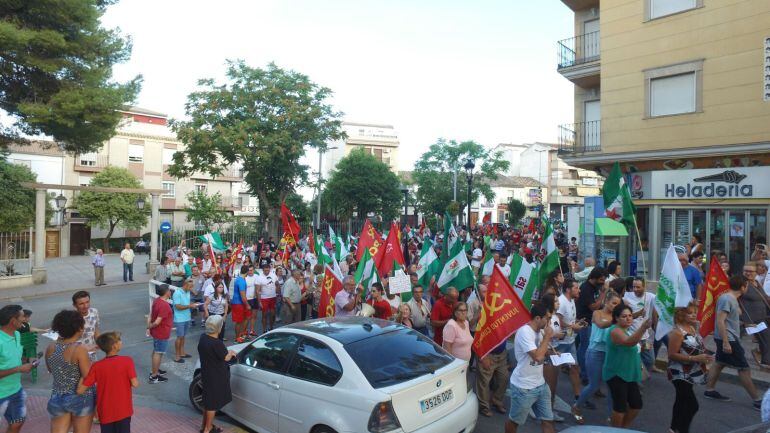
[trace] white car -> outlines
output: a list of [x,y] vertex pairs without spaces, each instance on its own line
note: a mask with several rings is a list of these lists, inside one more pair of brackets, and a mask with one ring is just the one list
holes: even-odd
[[[239,355],[230,366],[232,401],[221,410],[246,426],[262,433],[329,433],[366,432],[471,433],[475,427],[478,415],[478,400],[467,384],[467,362],[453,357],[432,341],[414,330],[383,320],[359,317],[310,320],[283,327],[264,334],[252,342],[231,347]],[[198,365],[188,393],[194,407],[200,410],[202,388]]]

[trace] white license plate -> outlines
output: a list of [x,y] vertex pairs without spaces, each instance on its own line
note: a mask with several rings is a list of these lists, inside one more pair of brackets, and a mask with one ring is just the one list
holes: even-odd
[[453,397],[453,392],[451,388],[447,390],[442,392],[441,393],[420,401],[420,405],[422,413],[425,413],[435,408],[443,405],[450,401]]

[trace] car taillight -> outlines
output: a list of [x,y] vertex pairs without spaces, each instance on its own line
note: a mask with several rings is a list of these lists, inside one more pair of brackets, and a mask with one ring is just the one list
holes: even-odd
[[368,431],[374,433],[387,432],[401,427],[397,417],[393,409],[392,403],[389,400],[376,405],[373,410],[368,423]]

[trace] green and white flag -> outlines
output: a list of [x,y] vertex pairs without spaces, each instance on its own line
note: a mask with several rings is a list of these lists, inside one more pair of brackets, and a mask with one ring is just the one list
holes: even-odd
[[368,248],[365,250],[361,260],[358,265],[354,277],[357,287],[360,283],[363,288],[362,298],[365,299],[373,283],[381,281],[377,271],[376,266]]
[[538,273],[536,267],[532,264],[528,263],[524,258],[517,254],[513,254],[511,262],[511,272],[509,277],[509,281],[514,290],[527,308],[530,308],[535,290],[538,286]]
[[494,259],[494,254],[491,250],[487,250],[481,265],[481,276],[491,276],[493,272],[496,263]]
[[475,282],[475,278],[471,267],[467,259],[466,254],[460,243],[459,248],[455,248],[454,254],[450,255],[443,267],[437,282],[438,287],[443,293],[450,287],[454,287],[461,291],[468,287],[473,286]]
[[335,258],[338,262],[344,260],[349,253],[348,249],[345,243],[341,237],[337,237],[331,226],[328,226],[330,239],[334,246],[335,250]]
[[459,242],[458,235],[453,224],[452,224],[450,215],[447,213],[444,217],[444,237],[441,255],[442,262],[446,262],[451,257],[455,256],[458,252],[457,248],[462,251],[462,244]]
[[204,235],[198,236],[201,241],[209,244],[215,252],[224,252],[226,248],[218,232],[211,232]]
[[674,246],[670,245],[666,254],[659,279],[654,305],[659,317],[656,332],[655,339],[659,340],[669,333],[674,327],[674,312],[676,307],[685,307],[692,301],[692,296],[690,288],[679,260]]
[[606,215],[613,220],[618,221],[627,226],[631,226],[635,224],[635,207],[632,200],[628,186],[622,173],[618,162],[615,162],[608,177],[603,185],[602,192]]
[[544,256],[539,268],[540,285],[542,285],[544,282],[552,272],[559,268],[560,262],[558,251],[555,244],[553,229],[551,225],[547,219],[543,217],[542,221],[545,227],[544,234],[544,239],[541,245],[541,252]]
[[442,269],[441,263],[434,250],[432,241],[428,238],[426,238],[420,253],[420,259],[417,265],[418,282],[425,288],[428,289],[430,285],[430,281],[433,276],[438,276]]

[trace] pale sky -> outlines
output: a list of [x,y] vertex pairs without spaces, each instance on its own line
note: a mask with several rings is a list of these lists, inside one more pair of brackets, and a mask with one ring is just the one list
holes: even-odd
[[557,125],[573,121],[573,86],[556,72],[556,42],[573,34],[573,14],[558,0],[240,0],[203,1],[199,0],[124,0],[109,8],[102,22],[106,27],[118,27],[134,40],[131,60],[115,67],[115,78],[122,81],[141,73],[145,81],[136,105],[181,118],[187,94],[195,89],[197,78],[222,78],[226,59],[243,58],[250,66],[263,66],[273,60],[278,66],[306,73],[314,82],[332,89],[334,109],[345,113],[344,120],[395,125],[401,142],[399,168],[411,169],[416,159],[439,137],[461,140],[472,139],[490,147],[502,142],[556,142]]

